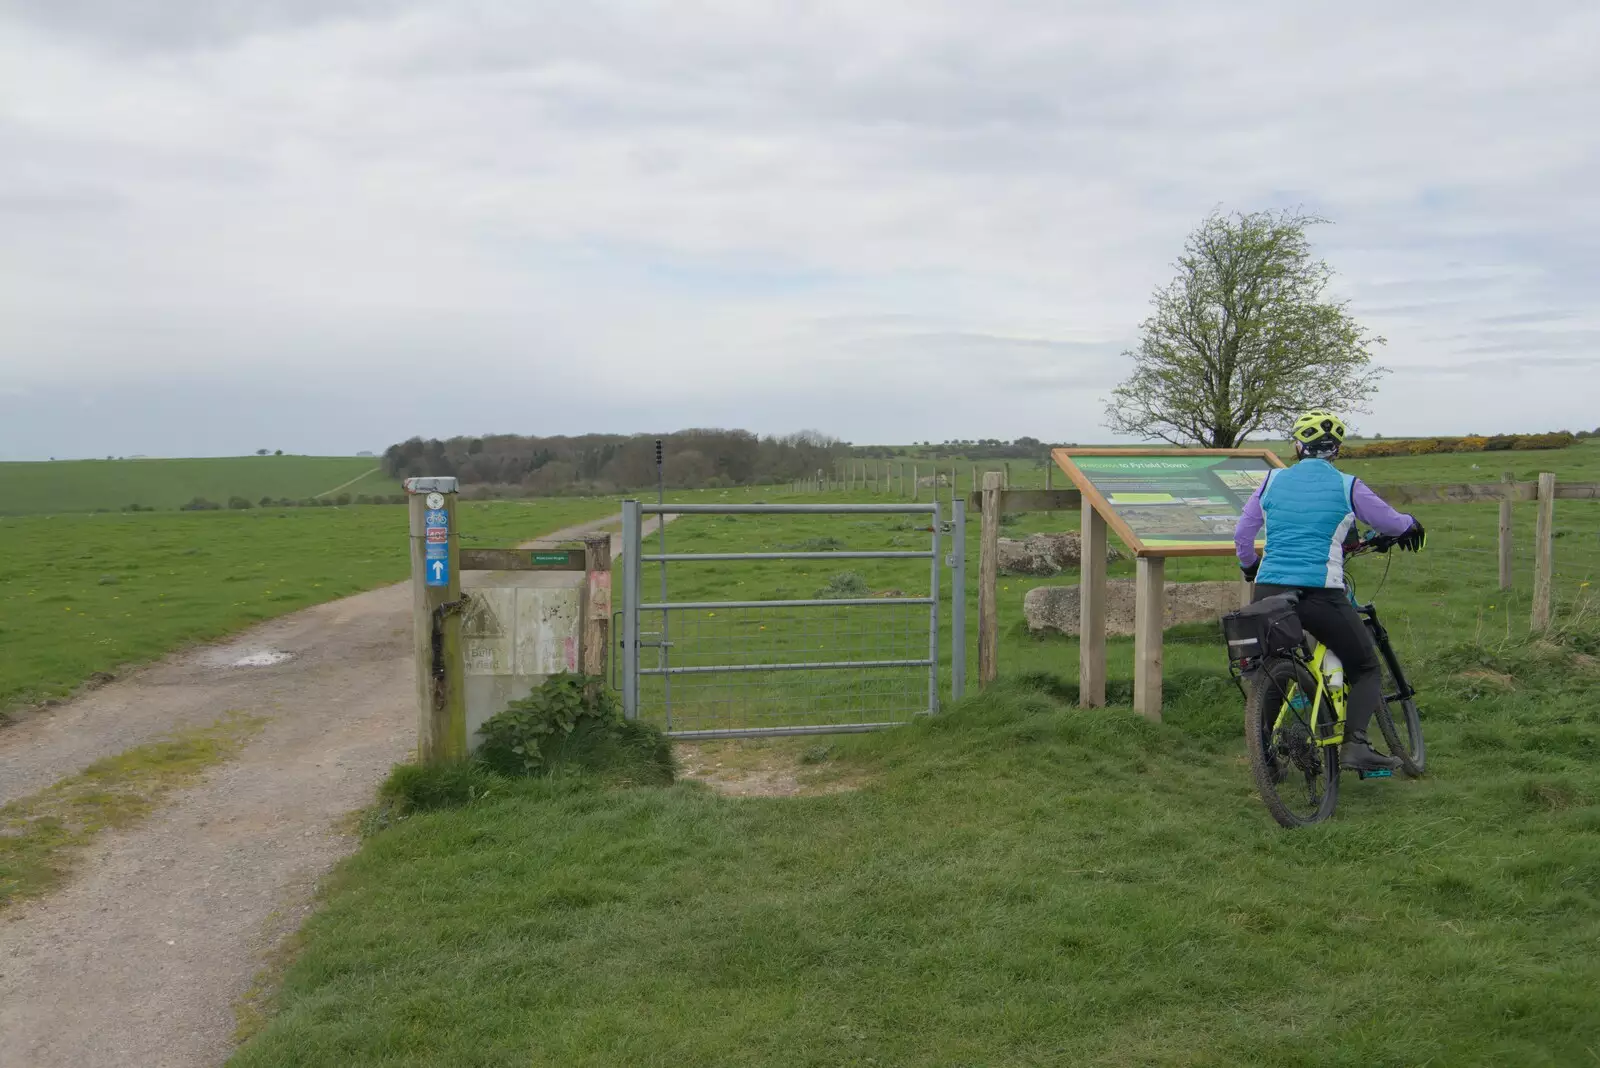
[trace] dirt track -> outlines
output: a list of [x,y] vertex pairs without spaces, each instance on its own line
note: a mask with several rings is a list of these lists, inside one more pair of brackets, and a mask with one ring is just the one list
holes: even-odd
[[[0,733],[0,802],[33,792],[100,759],[182,727],[207,725],[234,709],[269,720],[239,755],[137,828],[103,836],[64,889],[0,915],[0,1066],[7,1068],[180,1068],[221,1064],[233,1050],[233,1007],[272,948],[304,918],[319,877],[357,845],[345,817],[368,802],[391,766],[411,754],[416,739],[408,586],[400,584],[311,608],[252,629],[233,641],[184,652]],[[291,653],[291,659],[271,666],[237,667],[237,660],[265,649]],[[557,533],[555,539],[604,526],[612,519]]]

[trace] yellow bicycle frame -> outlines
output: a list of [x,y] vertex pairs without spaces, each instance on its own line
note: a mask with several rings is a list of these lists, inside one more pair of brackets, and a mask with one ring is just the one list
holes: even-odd
[[[1314,739],[1319,746],[1342,745],[1344,738],[1344,728],[1347,712],[1348,683],[1335,690],[1328,687],[1323,669],[1323,663],[1328,650],[1320,641],[1314,649],[1308,669],[1316,681],[1316,692],[1312,700],[1309,721]],[[1291,703],[1299,688],[1298,683],[1292,684],[1283,702],[1273,728],[1274,734],[1283,727],[1291,711]],[[1331,703],[1335,713],[1335,719],[1330,733],[1325,736],[1318,733],[1319,713],[1325,700]]]

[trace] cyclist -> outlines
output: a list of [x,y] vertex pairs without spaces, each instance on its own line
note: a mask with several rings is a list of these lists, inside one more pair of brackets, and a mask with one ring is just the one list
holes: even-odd
[[[1397,546],[1419,552],[1425,545],[1425,530],[1414,517],[1398,513],[1356,477],[1340,473],[1331,462],[1339,454],[1347,429],[1341,420],[1331,412],[1317,408],[1300,416],[1292,426],[1298,462],[1290,468],[1272,471],[1246,505],[1235,529],[1236,553],[1245,578],[1255,583],[1255,600],[1296,590],[1300,594],[1297,611],[1304,626],[1341,659],[1350,689],[1341,765],[1350,770],[1367,771],[1400,767],[1400,760],[1373,749],[1366,731],[1383,698],[1379,663],[1375,646],[1346,589],[1343,571],[1344,547],[1358,521],[1387,536],[1398,537]],[[1254,544],[1264,524],[1266,531],[1266,554],[1259,558]]]

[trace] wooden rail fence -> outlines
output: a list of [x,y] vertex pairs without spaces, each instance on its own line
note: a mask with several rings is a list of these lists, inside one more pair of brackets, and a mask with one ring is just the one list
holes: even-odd
[[[1535,570],[1531,625],[1536,633],[1550,627],[1554,563],[1554,509],[1556,500],[1600,500],[1600,483],[1559,483],[1553,473],[1542,473],[1537,481],[1514,481],[1508,472],[1499,483],[1467,484],[1393,484],[1370,487],[1392,505],[1499,502],[1498,579],[1500,590],[1512,587],[1512,504],[1538,502],[1535,539]],[[970,495],[968,508],[981,514],[979,586],[979,685],[988,686],[998,675],[998,620],[995,608],[999,533],[1003,514],[1034,511],[1083,511],[1080,582],[1104,584],[1107,527],[1076,489],[1005,489],[1001,472],[988,472],[981,490]],[[1081,663],[1080,702],[1086,706],[1100,706],[1104,700],[1104,619],[1084,619],[1080,628]],[[1136,671],[1150,673],[1160,680],[1159,629],[1152,633],[1136,633]],[[1151,604],[1158,604],[1162,579],[1159,556],[1139,558],[1138,584]],[[1153,626],[1159,628],[1159,613],[1154,615]]]

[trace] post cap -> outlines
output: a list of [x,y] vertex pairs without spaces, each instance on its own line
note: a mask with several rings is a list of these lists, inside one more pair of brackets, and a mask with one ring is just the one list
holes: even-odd
[[403,482],[403,487],[407,493],[415,495],[434,492],[445,493],[458,493],[458,479],[454,477],[442,476],[406,478]]

